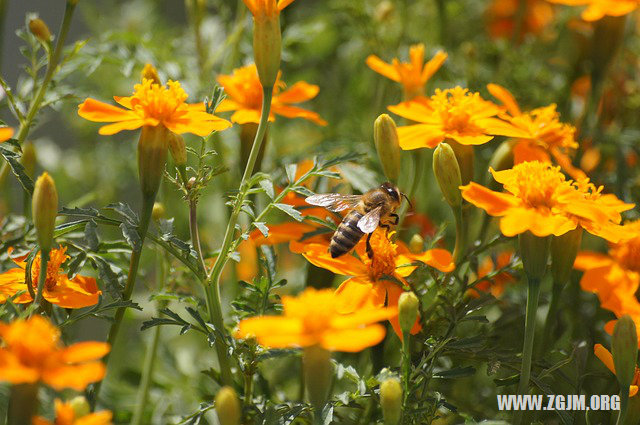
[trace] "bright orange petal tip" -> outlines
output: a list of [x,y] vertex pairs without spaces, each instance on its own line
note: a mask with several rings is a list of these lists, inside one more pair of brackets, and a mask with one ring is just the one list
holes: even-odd
[[14,130],[12,128],[8,127],[0,127],[0,143],[10,139],[13,135],[14,134]]
[[96,382],[102,379],[105,373],[105,367],[99,360],[109,351],[109,347],[106,343],[88,342],[71,345],[65,348],[61,343],[59,330],[45,318],[41,316],[35,316],[25,320],[17,320],[8,324],[0,324],[0,338],[4,342],[0,352],[0,380],[14,384],[42,382],[58,390],[69,388],[79,391],[84,390],[88,384]]
[[599,20],[606,16],[618,17],[626,15],[634,11],[640,6],[640,2],[637,0],[548,0],[549,2],[573,6],[588,6],[581,14],[582,19],[590,22]]
[[143,126],[154,126],[162,125],[176,134],[192,133],[202,137],[208,136],[212,131],[220,131],[230,127],[231,123],[214,115],[207,113],[200,107],[195,107],[186,103],[187,95],[178,81],[169,81],[166,86],[162,86],[149,79],[145,78],[142,83],[135,85],[133,95],[129,97],[115,97],[120,106],[116,106],[89,98],[79,105],[78,115],[90,121],[99,122],[110,122],[114,123],[100,128],[99,135],[111,135],[124,130],[134,130]]
[[383,307],[364,307],[345,314],[339,313],[337,309],[342,295],[330,289],[318,290],[308,288],[296,297],[283,296],[284,315],[280,316],[260,316],[242,320],[235,335],[236,338],[256,338],[260,344],[272,348],[320,346],[328,350],[335,351],[356,352],[376,344],[385,337],[384,327],[374,324],[381,320],[387,319],[396,313],[394,309],[387,309]]

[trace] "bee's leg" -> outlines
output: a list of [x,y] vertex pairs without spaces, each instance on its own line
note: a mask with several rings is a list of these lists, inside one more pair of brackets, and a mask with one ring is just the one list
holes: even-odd
[[400,219],[398,214],[392,213],[388,215],[393,218],[395,221],[391,224],[395,225],[398,225]]
[[373,261],[373,251],[370,242],[371,237],[373,233],[374,232],[367,234],[366,245],[366,252],[369,259]]
[[380,228],[384,228],[385,230],[385,236],[388,238],[389,233],[391,229],[390,225],[388,224],[384,224],[380,223],[379,226]]

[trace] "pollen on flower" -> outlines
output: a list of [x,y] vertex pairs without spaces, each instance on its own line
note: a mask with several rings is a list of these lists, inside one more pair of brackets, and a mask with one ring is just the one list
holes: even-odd
[[188,95],[182,88],[179,82],[175,81],[169,81],[166,87],[160,85],[149,79],[144,79],[142,83],[134,85],[134,93],[131,99],[131,105],[135,111],[148,118],[154,118],[158,120],[162,120],[170,118],[180,107],[184,105]]
[[385,231],[377,230],[372,236],[370,242],[373,253],[373,259],[367,258],[363,259],[368,268],[370,277],[373,282],[379,279],[384,275],[393,276],[397,267],[396,260],[398,255],[397,250],[397,245],[393,242],[390,239],[394,232],[390,233],[388,238]]
[[561,188],[569,188],[571,184],[560,171],[560,167],[555,167],[549,164],[536,161],[520,163],[512,168],[512,172],[507,180],[503,182],[505,189],[522,199],[531,207],[544,207],[551,208],[557,203],[557,194]]
[[[477,109],[477,103],[483,101],[478,93],[469,93],[468,89],[459,87],[454,87],[456,88],[444,90],[437,89],[435,93],[431,98],[431,105],[441,116],[445,131],[452,132],[456,132],[471,131],[472,122],[470,112]],[[481,128],[477,130],[481,133]]]
[[[60,277],[61,266],[66,260],[70,258],[66,253],[67,247],[62,247],[59,249],[55,249],[51,250],[49,260],[47,264],[47,272],[45,284],[45,290],[52,291],[56,286]],[[31,270],[32,282],[34,289],[37,288],[41,264],[41,258],[39,254],[33,261]]]

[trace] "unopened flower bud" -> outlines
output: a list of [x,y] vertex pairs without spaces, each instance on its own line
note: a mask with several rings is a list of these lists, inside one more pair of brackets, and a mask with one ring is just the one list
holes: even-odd
[[417,254],[423,252],[424,248],[424,241],[423,237],[419,234],[414,234],[410,240],[409,244],[409,248],[412,253]]
[[29,30],[36,38],[42,42],[48,43],[51,39],[51,33],[47,25],[41,18],[35,18],[30,20],[28,24]]
[[462,204],[462,198],[460,188],[462,184],[462,180],[457,158],[451,146],[443,142],[438,145],[433,154],[433,171],[439,186],[444,197],[448,204],[453,208],[459,208]]
[[143,126],[141,132],[138,145],[138,157],[139,175],[142,192],[145,198],[154,199],[157,192],[164,173],[168,147],[169,131],[162,124],[155,126]]
[[402,414],[402,403],[403,393],[400,381],[395,378],[389,378],[380,384],[380,401],[385,425],[397,425],[400,421]]
[[78,396],[73,398],[70,402],[70,404],[74,412],[76,419],[86,416],[90,413],[90,406],[87,400],[84,396]]
[[319,413],[322,410],[328,398],[333,374],[331,362],[331,356],[330,352],[319,346],[311,346],[305,348],[303,354],[303,366],[306,388],[308,397],[311,404]]
[[374,140],[377,152],[385,175],[389,181],[397,182],[400,170],[401,162],[401,147],[400,149],[396,125],[393,119],[387,114],[382,114],[375,120],[374,127]]
[[522,259],[523,267],[528,278],[540,280],[544,275],[546,271],[548,259],[550,243],[550,237],[539,237],[528,231],[519,235],[519,241],[520,255]]
[[398,302],[398,313],[399,323],[403,333],[409,333],[413,326],[418,316],[419,300],[413,292],[405,292],[400,295]]
[[229,386],[225,386],[220,389],[215,398],[215,407],[218,418],[221,425],[240,425],[241,417],[241,407],[235,390]]
[[155,202],[153,206],[152,213],[152,217],[154,221],[157,221],[163,218],[164,218],[166,210],[163,204],[159,202]]
[[382,0],[375,8],[374,13],[374,17],[376,21],[381,23],[387,21],[392,15],[395,9],[394,5],[391,1],[387,0]]
[[34,178],[35,174],[36,160],[36,152],[34,144],[30,142],[26,142],[22,148],[22,153],[21,162],[24,167],[26,172],[29,177]]
[[151,64],[147,63],[144,67],[141,73],[141,81],[144,81],[145,79],[152,80],[154,84],[162,85],[162,83],[160,79],[157,71],[155,67]]
[[280,26],[279,13],[260,13],[254,17],[253,40],[254,58],[260,82],[264,88],[269,88],[273,87],[276,81],[280,67],[281,55],[281,31]]
[[579,225],[577,228],[566,233],[560,236],[553,236],[551,243],[551,268],[554,284],[564,285],[569,280],[577,254],[581,244],[583,229]]
[[474,174],[474,170],[475,154],[473,146],[460,144],[454,140],[447,140],[447,142],[453,150],[455,154],[459,167],[462,185],[467,185],[473,180]]
[[635,374],[638,349],[638,342],[635,323],[631,317],[625,314],[618,320],[614,327],[612,338],[612,352],[616,376],[620,385],[621,390],[627,390],[632,383]]
[[45,171],[36,181],[32,201],[32,210],[33,220],[40,248],[44,251],[50,251],[53,241],[53,236],[58,207],[58,196],[54,181]]
[[183,136],[170,132],[168,137],[169,147],[170,152],[176,166],[182,166],[186,165],[187,161],[187,155],[186,146]]

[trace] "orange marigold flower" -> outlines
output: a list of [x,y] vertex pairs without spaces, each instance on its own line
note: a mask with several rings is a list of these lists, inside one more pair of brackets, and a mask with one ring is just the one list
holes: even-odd
[[486,87],[492,95],[502,102],[508,113],[500,116],[528,135],[517,138],[513,151],[515,164],[527,161],[551,162],[551,155],[555,162],[574,178],[581,179],[586,177],[585,173],[572,166],[570,156],[578,147],[575,137],[576,130],[574,126],[560,122],[560,117],[555,104],[525,112],[521,110],[514,96],[505,88],[496,84],[490,84]]
[[[482,292],[490,292],[496,298],[503,294],[506,285],[517,280],[511,273],[503,271],[489,279],[480,280],[473,288],[469,290],[469,294],[474,297],[479,297]],[[484,259],[479,266],[478,271],[478,278],[482,278],[509,265],[514,258],[514,252],[509,249],[498,254],[495,262],[489,255]]]
[[560,167],[555,167],[548,163],[534,161],[517,164],[511,169],[497,172],[491,169],[494,179],[503,185],[507,193],[499,193],[473,182],[461,188],[463,197],[471,203],[484,210],[490,215],[500,217],[500,230],[506,236],[514,236],[529,231],[540,237],[551,235],[559,236],[579,226],[593,234],[614,242],[626,238],[620,224],[621,212],[633,208],[634,204],[625,204],[612,194],[602,195],[602,187],[597,188],[586,179],[576,182],[567,179],[560,171]]
[[[594,353],[602,362],[612,373],[616,374],[614,362],[612,354],[603,346],[600,344],[595,344],[594,349]],[[638,387],[640,384],[640,370],[636,367],[632,383],[629,388],[629,396],[631,397],[635,396],[638,392]]]
[[[218,83],[223,86],[228,97],[223,100],[217,109],[218,112],[235,111],[231,117],[232,121],[239,124],[254,123],[259,123],[261,113],[262,97],[263,93],[262,88],[255,65],[254,64],[235,69],[231,75],[218,75]],[[271,106],[269,121],[275,121],[275,114],[290,118],[303,118],[323,126],[328,124],[317,113],[292,105],[294,104],[304,102],[313,98],[319,93],[319,87],[302,81],[298,82],[287,89],[285,83],[280,80],[281,72],[279,72],[277,80],[275,84]]]
[[[489,23],[489,28],[491,36],[495,38],[511,38],[516,25],[518,10],[520,4],[519,0],[493,0],[487,11]],[[554,18],[554,11],[552,6],[545,0],[526,0],[524,14],[522,23],[521,36],[529,33],[536,34],[540,34]]]
[[295,0],[243,0],[245,4],[250,11],[254,17],[271,17],[277,15],[286,7]]
[[[61,246],[57,249],[52,249],[47,267],[47,275],[43,291],[44,299],[63,308],[81,308],[97,304],[98,299],[102,292],[99,290],[95,278],[77,275],[70,279],[67,274],[62,272],[62,264],[70,258],[66,253],[66,247]],[[25,257],[12,259],[19,268],[12,268],[0,275],[0,303],[4,303],[9,298],[24,290],[24,292],[12,301],[16,303],[28,303],[33,301],[28,289],[25,280],[26,266]],[[31,280],[35,291],[37,287],[40,269],[40,254],[38,254],[32,263],[31,270]]]
[[14,132],[13,128],[7,127],[0,127],[0,143],[1,143],[9,139],[13,136]]
[[191,133],[204,137],[212,132],[226,129],[232,126],[230,122],[206,112],[204,103],[194,104],[189,104],[185,102],[188,96],[178,81],[169,81],[165,87],[150,80],[145,78],[142,83],[134,86],[133,96],[125,97],[114,96],[115,101],[122,107],[112,105],[89,98],[79,105],[78,115],[90,121],[99,122],[114,122],[99,128],[99,135],[111,135],[124,130],[133,130],[145,126],[154,126],[162,125],[176,134]]
[[106,355],[110,349],[109,344],[100,342],[82,342],[63,347],[60,340],[60,331],[43,316],[35,316],[25,320],[17,320],[9,324],[0,324],[0,338],[4,342],[0,350],[0,380],[14,384],[35,383],[40,381],[58,390],[69,388],[79,391],[84,390],[88,384],[101,380],[105,374],[105,366],[99,359]]
[[404,90],[406,101],[415,97],[424,95],[424,89],[427,82],[438,70],[447,58],[448,54],[442,51],[438,51],[432,59],[425,63],[425,47],[423,43],[410,46],[409,55],[409,62],[401,62],[398,58],[393,58],[391,63],[386,63],[377,56],[373,55],[368,56],[365,63],[373,70],[382,75],[402,85]]
[[489,101],[482,99],[478,93],[472,93],[467,89],[459,87],[443,90],[437,89],[434,95],[429,98],[418,97],[410,101],[387,107],[391,112],[410,120],[419,123],[398,128],[399,142],[402,149],[408,150],[426,147],[433,148],[446,139],[452,139],[463,145],[480,145],[488,142],[498,135],[513,137],[527,136],[525,132],[496,117],[503,111],[500,107]]
[[376,308],[369,306],[363,306],[345,314],[336,309],[344,297],[330,289],[318,290],[308,288],[296,297],[283,295],[282,300],[284,312],[283,316],[264,316],[248,318],[241,321],[235,336],[241,338],[255,337],[261,345],[273,348],[321,346],[325,350],[351,352],[357,352],[381,342],[385,335],[385,328],[376,322],[387,319],[398,312],[395,308]]
[[580,282],[582,289],[597,294],[601,307],[611,311],[619,317],[628,313],[640,312],[640,304],[636,298],[635,294],[640,285],[640,220],[623,224],[623,231],[631,238],[611,245],[607,255],[590,251],[579,252],[573,267],[584,272]]
[[622,16],[632,12],[640,6],[640,0],[547,0],[553,3],[575,6],[581,6],[586,5],[587,7],[582,13],[582,18],[586,21],[596,21],[601,19],[605,16]]
[[112,420],[113,414],[109,411],[102,411],[94,413],[89,413],[85,415],[78,415],[75,411],[72,402],[64,402],[59,399],[55,399],[55,420],[52,422],[42,417],[35,417],[33,420],[32,425],[112,425]]
[[[405,277],[409,276],[417,267],[414,262],[421,262],[444,272],[452,272],[455,268],[451,253],[444,249],[433,249],[420,253],[412,253],[405,244],[400,241],[395,243],[389,240],[384,229],[377,229],[373,234],[370,241],[374,256],[373,261],[367,257],[364,237],[356,246],[355,251],[359,256],[348,255],[332,258],[329,252],[329,241],[290,242],[291,251],[300,253],[312,264],[337,274],[351,277],[342,283],[336,292],[344,295],[337,307],[340,312],[348,313],[364,306],[379,307],[385,305],[385,299],[389,307],[397,307],[398,299],[404,290],[396,281],[408,286]],[[396,314],[391,320],[391,324],[398,335],[402,335]],[[417,320],[412,332],[416,333],[421,329]]]

